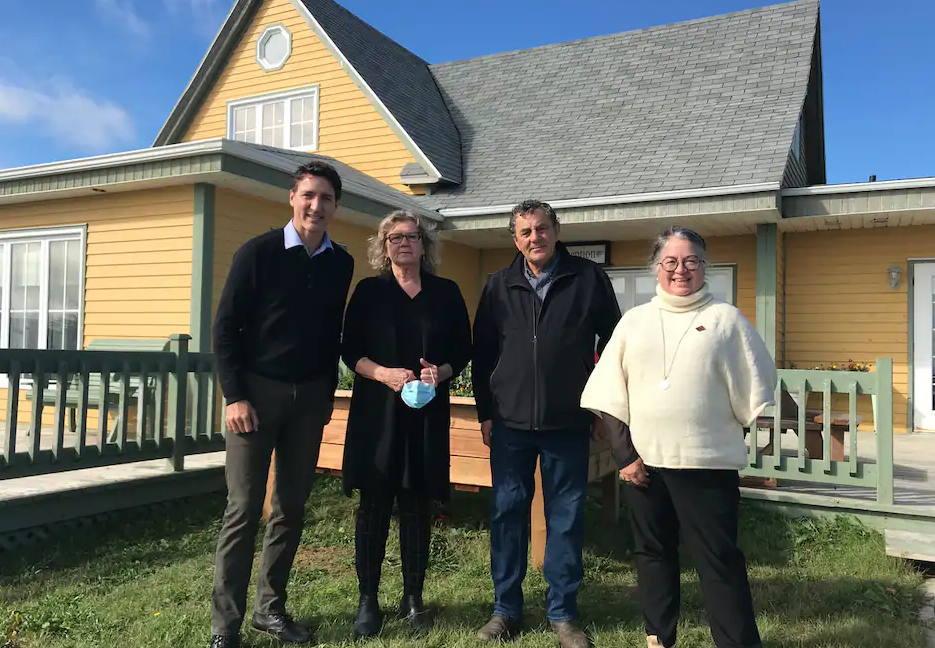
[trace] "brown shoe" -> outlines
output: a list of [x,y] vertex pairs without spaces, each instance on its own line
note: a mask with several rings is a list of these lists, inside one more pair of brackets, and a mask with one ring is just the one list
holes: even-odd
[[571,622],[567,621],[550,621],[551,628],[558,636],[561,648],[590,648],[591,644],[586,634],[579,628]]
[[486,642],[495,642],[513,640],[519,635],[521,628],[521,622],[516,619],[495,615],[476,633],[479,639]]

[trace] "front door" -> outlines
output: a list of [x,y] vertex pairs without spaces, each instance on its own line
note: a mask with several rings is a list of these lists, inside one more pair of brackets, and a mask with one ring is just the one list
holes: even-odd
[[913,385],[914,429],[922,431],[935,431],[935,373],[933,369],[935,326],[935,263],[919,263],[914,265],[913,276],[913,342],[914,348],[912,361],[913,365]]

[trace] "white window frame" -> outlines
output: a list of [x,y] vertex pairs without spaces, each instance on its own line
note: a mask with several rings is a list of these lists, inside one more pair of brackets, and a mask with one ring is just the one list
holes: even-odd
[[[257,136],[257,144],[262,145],[262,105],[283,101],[283,144],[282,148],[292,150],[307,152],[318,150],[320,132],[320,87],[318,83],[303,88],[248,97],[227,102],[227,138],[234,141],[235,125],[234,114],[236,109],[251,107],[255,107],[255,129]],[[314,133],[312,146],[291,146],[291,100],[299,98],[312,98],[314,105]]]
[[[268,72],[280,70],[291,57],[292,49],[292,34],[283,24],[279,23],[266,28],[257,40],[256,60],[262,69]],[[265,54],[265,45],[270,36],[275,33],[280,33],[286,38],[286,52],[283,58],[280,62],[273,62],[268,59]]]
[[[9,349],[11,288],[9,284],[12,276],[12,264],[11,243],[26,242],[40,242],[40,272],[43,278],[40,288],[40,303],[39,324],[40,336],[38,342],[38,349],[46,349],[48,342],[49,285],[50,257],[50,243],[54,241],[78,239],[79,251],[79,296],[77,333],[79,350],[84,349],[84,319],[87,243],[87,226],[40,228],[0,231],[0,245],[6,245],[6,253],[2,256],[3,268],[0,276],[8,281],[4,287],[0,312],[0,349]],[[7,388],[9,384],[7,374],[0,374],[0,388]],[[21,384],[28,385],[28,381],[24,380]]]
[[[727,275],[730,283],[729,298],[728,304],[736,305],[736,271],[737,269],[735,264],[709,264],[706,267],[706,275],[716,274]],[[655,280],[648,272],[646,268],[620,267],[605,267],[604,269],[610,279],[612,279],[616,276],[622,276],[628,279],[642,276],[651,278]],[[636,306],[635,299],[635,292],[627,292],[628,304],[619,303],[621,314]]]

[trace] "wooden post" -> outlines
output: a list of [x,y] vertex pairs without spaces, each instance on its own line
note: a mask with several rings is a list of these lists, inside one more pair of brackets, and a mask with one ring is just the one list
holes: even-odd
[[541,466],[537,460],[535,479],[535,488],[531,511],[531,530],[530,534],[532,567],[537,570],[541,569],[544,562],[547,530],[544,509],[544,502],[542,486]]
[[[185,445],[187,440],[186,429],[186,410],[188,367],[188,345],[191,338],[188,334],[172,334],[170,338],[170,351],[175,354],[175,369],[169,373],[168,398],[168,424],[170,428],[168,436],[173,440],[173,454],[167,461],[169,470],[176,472],[184,470]],[[102,381],[108,379],[102,375]]]

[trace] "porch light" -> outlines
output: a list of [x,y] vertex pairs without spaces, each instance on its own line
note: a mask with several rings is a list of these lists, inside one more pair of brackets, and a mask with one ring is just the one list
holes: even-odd
[[895,290],[899,285],[900,276],[902,271],[898,264],[894,264],[888,269],[889,283],[890,288]]

